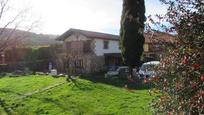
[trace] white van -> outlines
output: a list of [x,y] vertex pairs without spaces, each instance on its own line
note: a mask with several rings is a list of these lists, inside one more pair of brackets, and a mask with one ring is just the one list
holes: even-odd
[[161,63],[158,61],[151,61],[149,62],[143,63],[139,70],[139,75],[142,77],[147,76],[145,77],[150,77],[156,73],[154,70],[155,67]]

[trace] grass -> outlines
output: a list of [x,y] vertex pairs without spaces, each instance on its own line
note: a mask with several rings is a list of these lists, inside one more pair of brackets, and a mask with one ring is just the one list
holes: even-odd
[[[41,115],[45,114],[54,115],[140,115],[142,114],[147,115],[151,114],[148,105],[154,97],[148,96],[148,90],[144,89],[145,90],[134,90],[130,92],[126,89],[105,84],[101,83],[93,82],[87,80],[77,79],[76,84],[65,82],[65,79],[66,78],[53,78],[49,76],[27,76],[25,77],[11,78],[7,77],[0,79],[0,102],[3,107],[0,108],[0,115],[8,114],[6,113],[17,115]],[[52,86],[56,84],[62,83],[62,81],[66,83],[53,88],[39,93],[34,94],[28,97],[21,98],[24,94],[45,88],[45,87]]]

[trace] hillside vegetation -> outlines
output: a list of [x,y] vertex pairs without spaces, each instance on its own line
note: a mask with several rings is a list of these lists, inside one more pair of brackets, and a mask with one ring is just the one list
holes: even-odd
[[10,36],[10,38],[8,39],[13,40],[11,39],[16,40],[23,42],[24,45],[27,46],[41,46],[48,45],[58,43],[60,42],[56,41],[57,35],[41,34],[37,34],[35,33],[22,30],[18,30],[18,29],[14,31],[12,30],[14,29],[5,28],[7,29],[2,30],[2,28],[0,28],[0,31],[2,31],[4,32],[0,35],[1,39],[4,39],[5,36]]

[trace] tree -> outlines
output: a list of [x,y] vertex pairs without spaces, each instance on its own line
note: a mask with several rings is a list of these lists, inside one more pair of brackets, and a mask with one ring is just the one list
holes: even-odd
[[177,34],[177,39],[174,44],[171,45],[171,47],[168,47],[168,51],[165,55],[161,60],[161,64],[157,69],[157,75],[153,76],[151,80],[155,83],[155,89],[151,91],[158,92],[159,90],[159,95],[152,104],[156,113],[167,114],[188,114],[197,115],[204,114],[204,27],[204,0],[161,0],[163,3],[168,5],[168,9],[165,16],[159,16],[159,18],[169,23],[169,26],[166,26],[165,30],[168,32],[172,32]]
[[23,59],[25,65],[23,65],[27,67],[31,70],[36,72],[37,71],[42,71],[47,72],[48,70],[48,66],[50,62],[54,62],[52,60],[53,51],[51,47],[41,47],[37,48],[29,48],[24,57],[24,61]]
[[30,11],[26,8],[21,10],[15,9],[15,8],[11,6],[11,0],[0,0],[0,53],[4,51],[6,48],[11,47],[15,47],[20,44],[21,44],[21,41],[26,37],[28,37],[28,35],[22,34],[20,35],[15,32],[19,29],[24,29],[25,31],[29,31],[33,29],[36,26],[37,22],[38,21],[31,21],[29,17],[28,16],[29,13],[27,12]]
[[144,33],[145,9],[144,0],[123,0],[123,8],[121,20],[120,37],[120,48],[122,52],[123,61],[129,66],[130,70],[130,74],[132,77],[132,68],[136,66],[137,67],[139,67],[141,62],[140,59],[143,52],[144,38],[143,31]]

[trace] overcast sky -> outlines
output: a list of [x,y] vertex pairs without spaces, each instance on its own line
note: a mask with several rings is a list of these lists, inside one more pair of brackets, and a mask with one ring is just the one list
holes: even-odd
[[[66,31],[70,28],[75,28],[95,31],[109,33],[114,34],[118,34],[119,32],[120,24],[120,20],[122,9],[122,0],[15,0],[14,5],[14,6],[19,7],[21,8],[25,6],[30,8],[30,14],[32,14],[32,19],[40,19],[39,27],[37,27],[41,29],[35,30],[39,33],[54,34],[61,34]],[[146,6],[146,16],[150,14],[157,14],[155,13],[161,14],[165,13],[166,9],[159,1],[160,0],[145,0]]]

